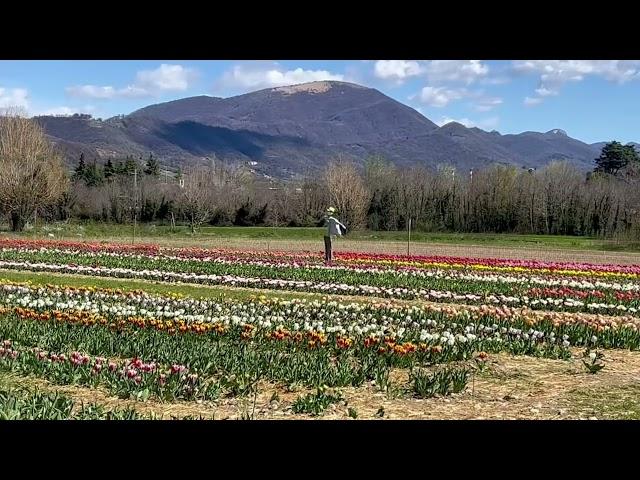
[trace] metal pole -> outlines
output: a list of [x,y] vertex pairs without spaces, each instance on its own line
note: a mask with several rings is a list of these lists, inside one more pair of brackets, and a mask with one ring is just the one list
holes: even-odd
[[133,239],[132,243],[135,243],[136,223],[137,209],[137,199],[138,201],[137,192],[137,167],[134,171],[134,212],[133,235]]
[[411,224],[411,218],[409,218],[408,221],[408,232],[407,251],[407,256],[410,256],[410,242]]

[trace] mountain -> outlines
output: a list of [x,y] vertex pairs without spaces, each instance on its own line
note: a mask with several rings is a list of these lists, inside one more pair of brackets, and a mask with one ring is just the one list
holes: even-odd
[[509,135],[472,128],[453,122],[440,127],[413,109],[373,89],[346,82],[323,81],[297,85],[267,89],[228,98],[198,96],[148,106],[127,115],[100,121],[83,114],[66,117],[36,117],[48,135],[66,154],[72,163],[82,151],[87,158],[102,158],[128,155],[146,156],[151,152],[165,164],[177,166],[215,158],[232,161],[255,162],[255,170],[266,175],[286,177],[315,172],[338,155],[360,160],[372,155],[382,155],[400,166],[452,164],[460,168],[477,168],[495,163],[510,164],[526,167],[539,167],[553,160],[569,160],[581,168],[590,169],[602,146],[590,145],[570,137],[559,128],[545,133],[531,132]]
[[591,168],[593,161],[599,154],[598,149],[578,140],[571,138],[563,130],[555,129],[545,133],[533,132],[524,132],[516,135],[510,134],[494,138],[495,142],[514,154],[528,167],[538,167],[555,160],[561,161],[566,160],[586,169]]

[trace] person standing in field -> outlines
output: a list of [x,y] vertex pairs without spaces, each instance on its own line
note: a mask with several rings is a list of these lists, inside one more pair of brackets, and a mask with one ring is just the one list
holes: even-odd
[[326,212],[325,218],[325,222],[327,229],[324,237],[325,251],[325,264],[331,264],[333,257],[332,243],[336,236],[342,236],[344,231],[346,234],[346,227],[338,220],[334,216],[336,211],[334,207],[329,207]]

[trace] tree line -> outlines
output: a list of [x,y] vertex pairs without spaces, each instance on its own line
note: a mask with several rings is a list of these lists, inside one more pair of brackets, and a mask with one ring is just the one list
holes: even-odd
[[549,234],[636,238],[640,235],[640,160],[635,148],[615,142],[608,143],[595,161],[595,170],[586,173],[567,162],[553,162],[540,169],[524,169],[506,165],[495,165],[474,171],[460,171],[448,166],[399,168],[382,158],[369,158],[360,165],[341,158],[333,159],[324,170],[299,180],[279,181],[260,178],[244,167],[225,164],[190,166],[179,172],[163,171],[158,160],[151,155],[146,158],[126,158],[89,161],[81,154],[73,171],[68,172],[62,160],[37,124],[19,115],[6,115],[0,118],[0,207],[15,231],[21,230],[36,217],[47,221],[85,219],[117,223],[140,222],[185,223],[194,231],[204,224],[218,225],[317,226],[322,224],[323,213],[328,205],[336,207],[343,222],[351,229],[403,230],[410,219],[414,228],[425,231]]

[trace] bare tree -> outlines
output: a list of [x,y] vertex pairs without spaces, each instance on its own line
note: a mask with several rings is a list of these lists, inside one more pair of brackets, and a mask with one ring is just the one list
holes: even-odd
[[296,210],[296,215],[300,224],[308,226],[316,224],[322,216],[324,210],[328,201],[328,196],[326,186],[323,180],[311,177],[309,177],[299,184],[297,199],[293,206]]
[[10,111],[0,117],[0,206],[4,212],[10,216],[12,231],[22,231],[26,223],[37,209],[49,206],[58,201],[67,189],[68,179],[61,159],[45,136],[40,126],[33,120],[21,115],[18,111]]
[[538,233],[539,229],[538,226],[539,220],[542,216],[541,211],[542,204],[541,200],[543,196],[540,192],[542,181],[541,176],[533,167],[522,171],[518,180],[519,187],[520,207],[521,216],[520,221],[520,232]]
[[353,163],[342,160],[337,160],[330,163],[325,172],[325,177],[330,199],[334,207],[336,207],[344,222],[351,229],[356,229],[364,225],[369,204],[370,198],[370,194],[363,180],[356,167]]
[[397,229],[398,221],[398,175],[394,165],[382,157],[378,156],[369,158],[365,163],[365,177],[366,185],[370,193],[370,200],[368,210],[367,219],[368,227],[373,230],[393,230]]
[[583,177],[578,170],[567,162],[560,162],[554,161],[547,165],[542,172],[543,178],[542,200],[545,223],[545,234],[573,233],[570,226],[575,219],[574,211],[578,193],[583,182]]
[[216,176],[212,168],[199,166],[187,169],[184,173],[183,178],[183,184],[181,187],[181,193],[179,197],[179,203],[189,223],[192,234],[203,223],[208,220],[212,213],[213,213],[217,187]]

